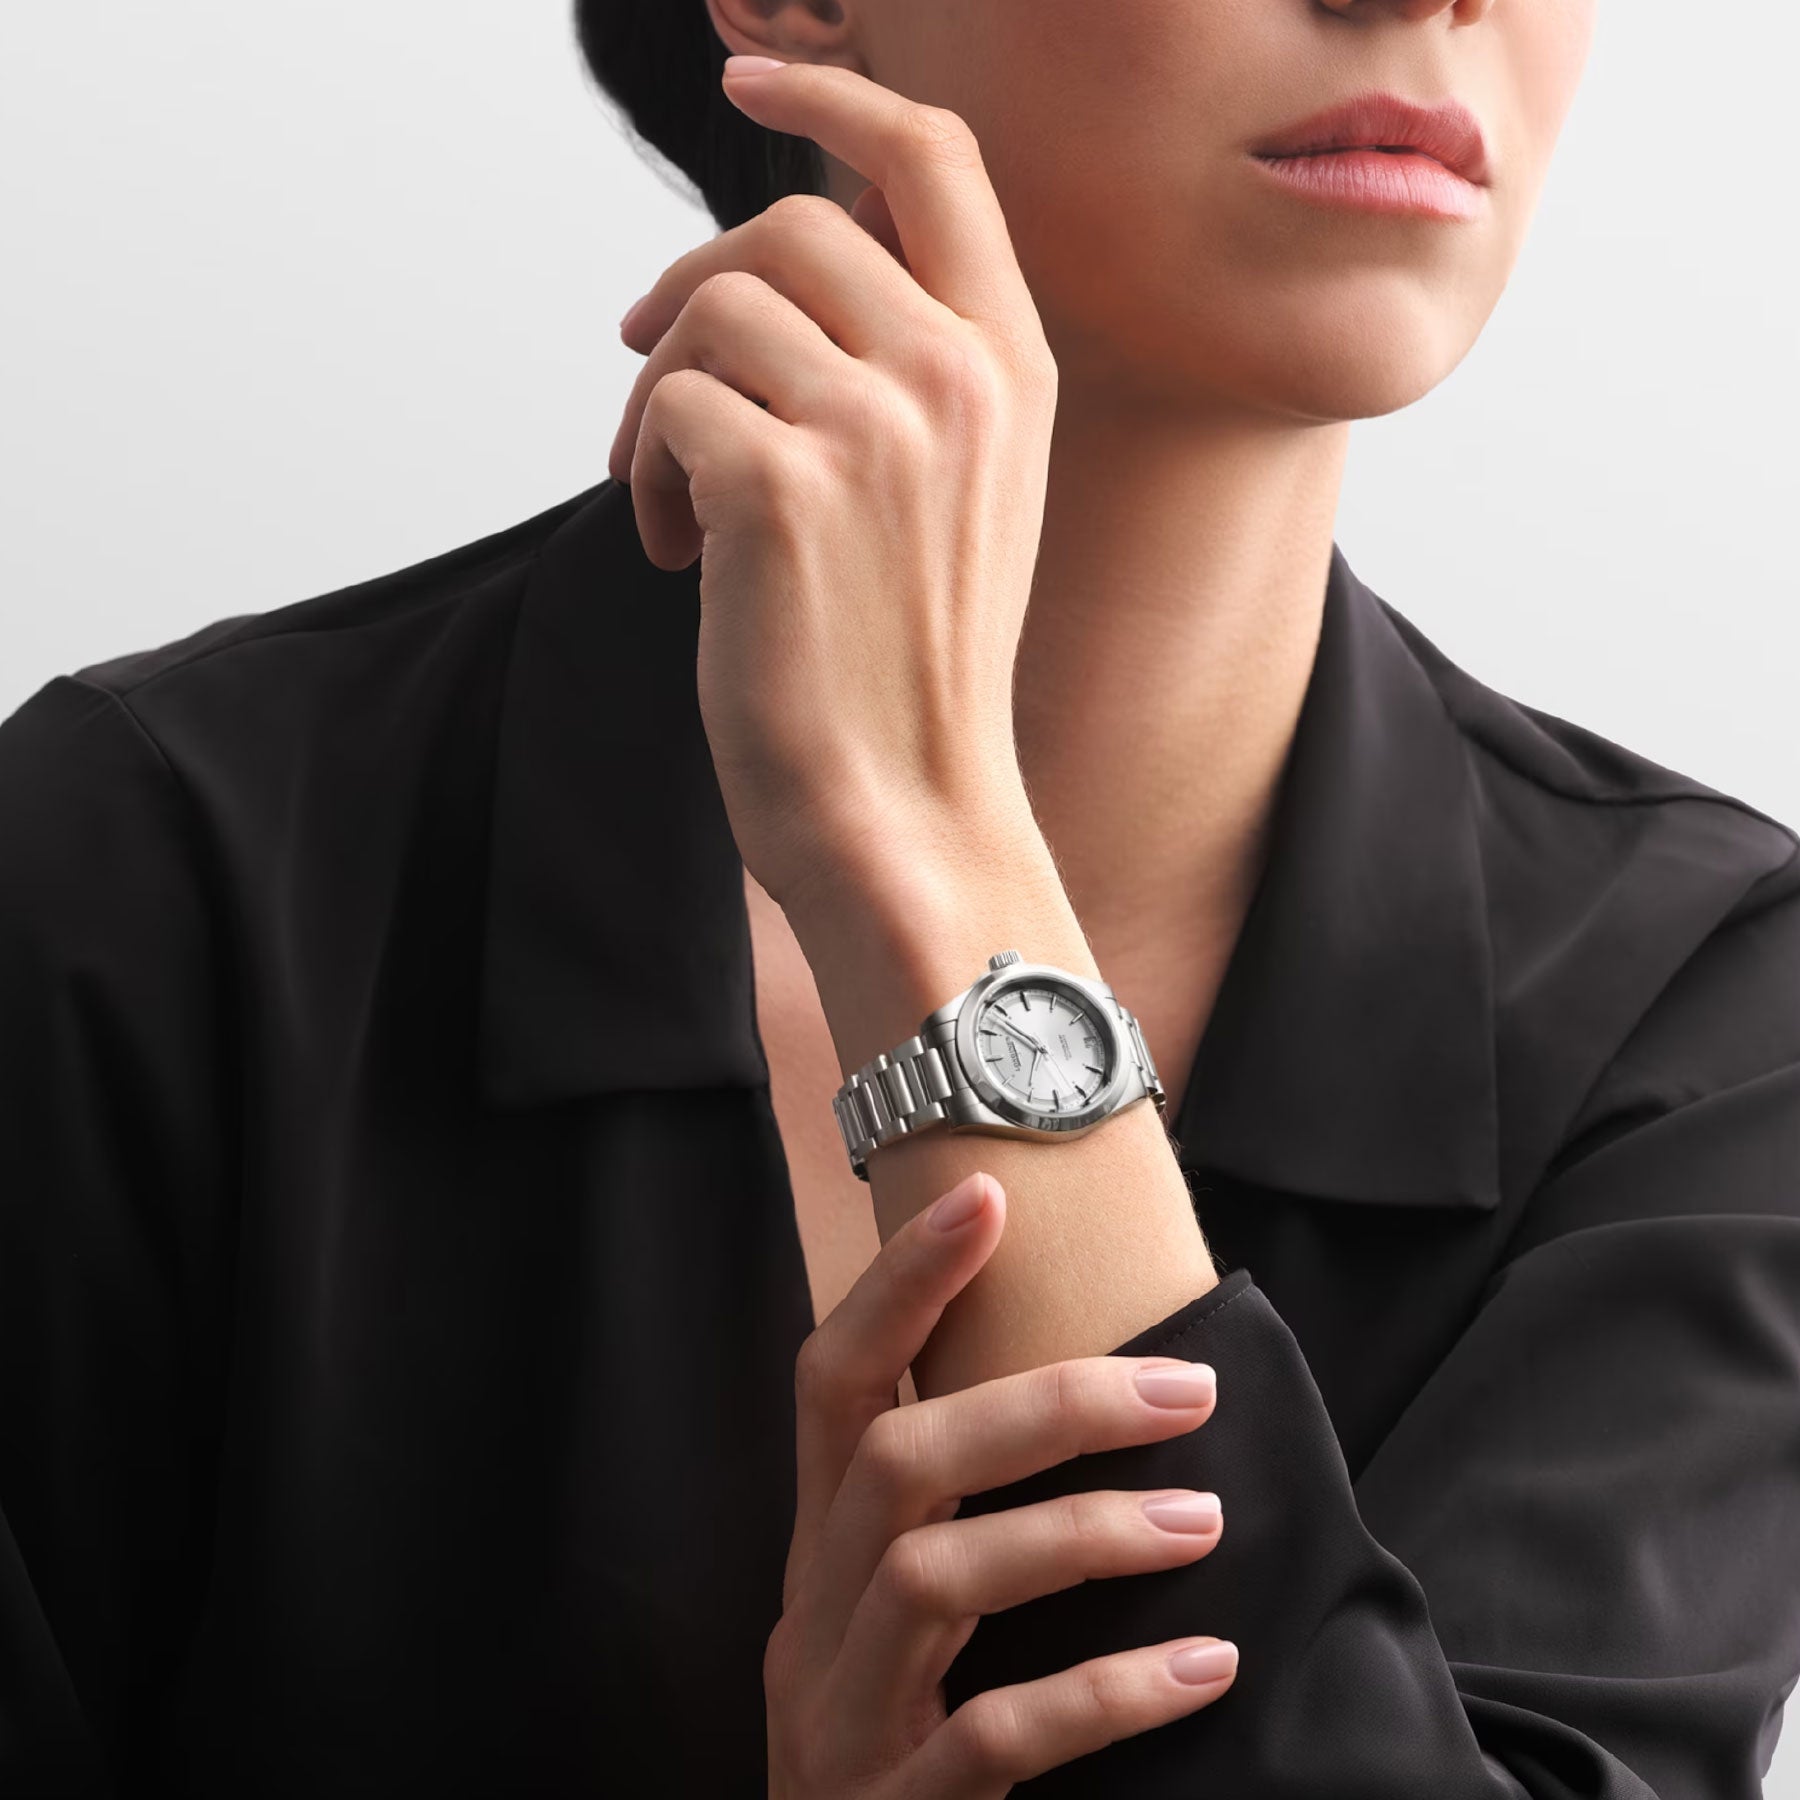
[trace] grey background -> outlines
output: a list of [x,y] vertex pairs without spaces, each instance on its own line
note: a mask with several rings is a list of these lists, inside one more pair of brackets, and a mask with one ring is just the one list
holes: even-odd
[[[0,295],[0,717],[57,672],[379,574],[510,524],[596,481],[639,360],[617,342],[616,320],[672,259],[714,229],[675,178],[647,167],[582,80],[562,3],[523,7],[496,0],[315,0],[300,10],[193,0],[142,8],[65,0],[0,13],[0,191],[9,273]],[[1794,702],[1800,583],[1788,528],[1800,469],[1792,425],[1800,380],[1790,103],[1800,21],[1773,1],[1721,11],[1635,0],[1601,7],[1594,53],[1524,258],[1482,341],[1442,388],[1406,412],[1356,426],[1337,536],[1360,575],[1482,680],[1743,798],[1791,824],[1800,822],[1800,739]],[[1789,1734],[1764,1790],[1771,1800],[1800,1800],[1800,1753]]]

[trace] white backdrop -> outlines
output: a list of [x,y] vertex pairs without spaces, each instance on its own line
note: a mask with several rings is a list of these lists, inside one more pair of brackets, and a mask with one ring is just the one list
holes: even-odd
[[[583,79],[562,0],[312,0],[303,9],[178,0],[147,8],[64,0],[0,9],[0,188],[7,270],[0,306],[0,717],[57,672],[383,573],[522,519],[596,481],[639,359],[617,342],[616,319],[670,261],[714,229],[676,179],[646,167]],[[1790,125],[1800,19],[1774,0],[1724,10],[1634,0],[1602,7],[1595,51],[1524,259],[1482,342],[1442,389],[1406,413],[1357,426],[1337,535],[1360,576],[1489,683],[1800,824],[1800,574],[1787,529],[1799,478],[1800,316]],[[1777,1755],[1768,1800],[1800,1800],[1799,1727]]]

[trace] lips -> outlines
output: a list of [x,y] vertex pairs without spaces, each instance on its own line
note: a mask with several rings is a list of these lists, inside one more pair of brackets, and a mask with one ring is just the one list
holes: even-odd
[[1250,153],[1266,160],[1328,155],[1334,152],[1365,150],[1427,157],[1473,185],[1488,185],[1487,154],[1479,122],[1466,106],[1452,99],[1427,108],[1386,92],[1362,94],[1302,120],[1252,147]]

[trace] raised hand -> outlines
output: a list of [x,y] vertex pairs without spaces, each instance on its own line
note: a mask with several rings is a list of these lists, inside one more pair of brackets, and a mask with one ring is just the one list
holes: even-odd
[[1184,1638],[1093,1659],[1046,1678],[977,1694],[947,1718],[941,1680],[981,1616],[1082,1581],[1180,1566],[1206,1555],[1221,1538],[1219,1509],[1182,1490],[1161,1490],[1162,1515],[1146,1512],[1147,1494],[1103,1489],[958,1520],[961,1499],[1087,1452],[1166,1439],[1203,1425],[1215,1405],[1211,1371],[1167,1357],[1081,1357],[1025,1371],[910,1405],[898,1405],[896,1385],[948,1304],[986,1262],[1004,1230],[1004,1197],[993,1177],[977,1173],[898,1231],[804,1345],[797,1364],[797,1517],[784,1581],[784,1611],[764,1654],[772,1800],[997,1800],[1017,1782],[1210,1704],[1235,1679],[1236,1648],[1207,1637]]
[[635,310],[626,341],[646,353],[609,459],[614,478],[628,480],[647,557],[671,571],[702,555],[698,699],[731,824],[746,867],[790,913],[804,890],[862,867],[859,845],[953,855],[1034,827],[1014,751],[1010,681],[1039,542],[1057,385],[1055,366],[973,135],[959,115],[912,101],[845,67],[799,63],[724,82],[728,97],[769,129],[807,135],[874,184],[850,212],[823,196],[790,196],[673,262]]

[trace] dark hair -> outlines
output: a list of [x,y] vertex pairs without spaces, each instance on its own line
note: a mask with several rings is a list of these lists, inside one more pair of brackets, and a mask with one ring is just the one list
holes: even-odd
[[690,180],[721,229],[731,229],[766,209],[776,199],[793,192],[825,193],[823,155],[813,140],[756,124],[725,98],[720,85],[727,48],[713,28],[704,0],[575,0],[574,23],[579,49],[598,88],[619,107],[632,131]]

